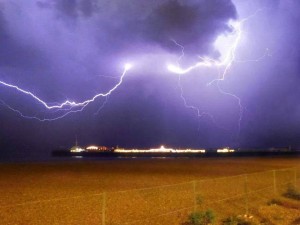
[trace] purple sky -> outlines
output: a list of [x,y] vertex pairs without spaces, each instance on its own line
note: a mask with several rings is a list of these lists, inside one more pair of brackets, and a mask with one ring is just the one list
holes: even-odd
[[[300,147],[300,90],[298,86],[300,79],[299,49],[300,33],[298,27],[300,20],[300,2],[296,0],[107,0],[33,0],[27,1],[5,0],[0,2],[0,81],[13,84],[36,95],[48,103],[61,103],[67,100],[84,101],[99,93],[107,92],[119,81],[125,63],[132,63],[133,67],[125,76],[122,84],[109,96],[104,107],[99,110],[106,98],[98,98],[81,112],[71,114],[59,120],[48,122],[41,122],[35,119],[26,119],[8,108],[6,104],[28,116],[51,119],[61,115],[61,111],[47,110],[32,98],[7,87],[0,85],[0,99],[3,103],[0,107],[0,158],[34,157],[40,155],[47,155],[51,149],[61,146],[70,147],[74,142],[76,134],[81,145],[92,144],[129,147],[156,147],[162,144],[172,147],[208,147],[231,146],[252,147],[291,146]],[[182,93],[187,103],[210,115],[199,118],[196,111],[185,106],[178,83],[178,75],[170,72],[165,68],[168,63],[176,64],[181,54],[181,49],[173,40],[185,47],[185,55],[179,62],[183,69],[200,61],[200,57],[207,57],[217,60],[221,59],[224,52],[215,45],[217,39],[222,36],[228,39],[234,31],[228,21],[238,21],[251,16],[243,25],[243,33],[236,51],[236,59],[223,82],[206,85],[219,76],[218,68],[198,68],[181,76]],[[236,98],[220,93],[220,89],[240,97],[243,108],[243,112],[239,130],[240,109]],[[252,61],[261,57],[261,61]]]

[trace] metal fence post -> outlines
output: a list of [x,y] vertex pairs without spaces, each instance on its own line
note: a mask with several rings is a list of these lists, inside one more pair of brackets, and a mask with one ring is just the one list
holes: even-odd
[[294,185],[296,189],[297,186],[297,169],[295,166],[294,171]]
[[195,180],[191,183],[193,183],[193,192],[194,206],[194,212],[196,212],[197,208],[197,203],[196,188],[196,181]]
[[105,191],[102,195],[102,225],[105,225],[105,218],[106,214],[105,216],[106,211],[105,213],[106,209],[106,194]]
[[246,173],[245,178],[244,186],[245,198],[245,203],[246,215],[249,215],[249,205],[248,200],[249,202],[248,195],[248,177]]
[[276,181],[276,170],[273,170],[273,182],[274,194],[277,194],[277,189],[276,184],[277,186]]

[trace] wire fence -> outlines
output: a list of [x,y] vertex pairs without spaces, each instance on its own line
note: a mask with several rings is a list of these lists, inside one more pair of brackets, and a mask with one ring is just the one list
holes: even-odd
[[189,214],[196,211],[211,209],[218,215],[218,218],[224,218],[230,215],[247,215],[255,213],[260,205],[264,205],[275,197],[283,194],[289,185],[300,187],[300,170],[296,168],[277,170],[211,179],[206,179],[177,184],[115,192],[110,192],[91,195],[76,196],[71,198],[62,198],[21,203],[21,204],[4,205],[0,206],[0,223],[10,225],[30,225],[51,224],[55,225],[68,224],[106,225],[137,224],[149,225],[174,224],[184,224],[187,219]]

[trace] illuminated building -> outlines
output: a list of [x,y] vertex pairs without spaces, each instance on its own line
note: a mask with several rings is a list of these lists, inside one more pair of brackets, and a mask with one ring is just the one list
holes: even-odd
[[80,152],[84,152],[86,150],[84,149],[79,146],[76,145],[74,146],[70,149],[70,152],[76,153]]
[[98,146],[88,146],[87,148],[86,146],[86,151],[98,151],[99,150]]
[[99,150],[101,151],[105,151],[109,150],[109,148],[105,146],[99,146]]
[[122,149],[118,148],[114,150],[114,152],[121,153],[204,153],[207,151],[203,149],[180,149],[166,148],[163,146],[160,147],[160,148],[144,150],[138,149]]
[[85,148],[87,149],[84,149],[88,152],[93,151],[107,151],[109,148],[105,146],[98,146],[92,145]]
[[222,148],[224,149],[219,149],[218,148],[217,153],[228,153],[235,152],[235,150],[234,149],[226,148]]

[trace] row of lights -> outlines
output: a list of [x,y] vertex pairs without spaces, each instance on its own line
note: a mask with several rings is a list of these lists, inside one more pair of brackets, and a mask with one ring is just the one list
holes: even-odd
[[[120,149],[118,148],[114,150],[114,152],[121,153],[204,153],[207,151],[204,149],[180,149],[166,148],[163,146],[159,147],[161,148],[145,150],[137,149],[128,149],[130,150],[124,149]],[[77,152],[93,151],[104,150],[108,150],[105,148],[106,149],[101,149],[105,147],[91,146],[89,146],[85,149],[78,146],[74,146],[74,147],[70,149],[70,152],[79,153]],[[225,148],[221,149],[217,149],[217,153],[231,153],[236,151],[233,149],[228,148]]]
[[[155,149],[144,150],[136,149],[115,149],[114,152],[121,153],[204,153],[207,151],[204,149],[180,149],[166,148],[163,146],[159,147],[161,148]],[[217,152],[220,153],[228,153],[235,152],[235,150],[234,149],[224,148],[222,149],[218,149]]]
[[81,146],[75,146],[70,149],[70,152],[77,153],[83,152],[96,151],[106,151],[108,148],[104,146],[95,146],[91,145],[93,146],[89,146],[85,148],[86,149],[79,147]]

